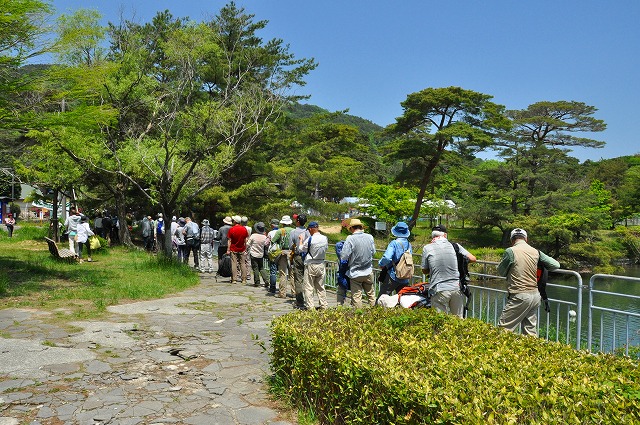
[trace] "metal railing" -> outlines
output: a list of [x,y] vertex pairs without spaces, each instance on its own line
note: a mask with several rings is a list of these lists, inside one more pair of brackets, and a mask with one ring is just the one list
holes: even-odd
[[[550,341],[561,342],[579,349],[585,348],[589,351],[596,351],[629,355],[630,349],[640,353],[640,296],[624,294],[595,288],[596,282],[601,281],[621,280],[628,282],[640,283],[640,278],[598,274],[591,277],[588,286],[584,286],[582,277],[577,271],[558,269],[550,273],[547,288],[551,310],[547,312],[541,307],[538,311],[538,333],[540,337]],[[470,265],[471,282],[469,286],[472,294],[466,317],[497,325],[508,296],[505,278],[497,275],[497,262],[479,261]],[[338,262],[334,252],[330,249],[327,254],[325,286],[334,291],[337,287]],[[636,311],[625,311],[596,303],[598,294],[628,300],[636,306]],[[378,260],[374,259],[373,263],[375,292],[377,296],[380,290]],[[413,284],[426,281],[426,276],[417,272],[409,281]],[[419,254],[414,254],[414,263],[419,271],[421,258]],[[583,291],[588,291],[588,303],[584,306]],[[585,323],[588,327],[586,338],[582,333]],[[379,249],[375,257],[380,257],[383,251]],[[586,308],[587,312],[586,322],[583,318]],[[266,260],[265,267],[269,268]]]
[[[605,285],[617,281],[631,282],[635,284],[640,284],[640,278],[605,274],[595,274],[589,280],[589,297],[587,350],[611,353],[620,353],[622,349],[625,355],[629,356],[631,346],[640,349],[640,308],[640,296],[619,293],[596,288],[596,284]],[[636,311],[627,311],[605,305],[608,297],[609,304],[619,304],[623,301],[628,301],[630,306],[635,307]],[[593,332],[595,323],[597,332]]]

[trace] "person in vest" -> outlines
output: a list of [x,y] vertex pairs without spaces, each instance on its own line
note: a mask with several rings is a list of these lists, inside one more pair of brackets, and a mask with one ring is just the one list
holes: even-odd
[[498,275],[507,277],[508,293],[508,298],[497,325],[511,332],[521,326],[522,334],[537,336],[537,314],[541,301],[537,286],[537,266],[539,259],[549,271],[560,268],[559,262],[527,244],[528,236],[525,230],[517,228],[511,231],[510,238],[512,246],[506,249],[502,259],[498,266]]
[[[269,257],[269,294],[275,295],[277,291],[277,280],[278,268],[277,261],[272,261]],[[279,230],[279,220],[276,218],[270,220],[271,229],[268,233],[265,242],[265,250],[267,250],[271,244],[271,240]]]
[[387,271],[388,283],[384,284],[380,291],[381,294],[384,293],[391,295],[394,291],[398,291],[409,284],[409,279],[400,279],[396,277],[395,270],[395,265],[399,262],[402,255],[407,250],[412,253],[412,247],[408,239],[410,235],[410,229],[406,222],[399,222],[391,228],[391,234],[397,238],[389,243],[383,255],[379,261],[379,266],[383,268],[383,272]]
[[319,224],[314,221],[307,226],[310,236],[300,243],[299,248],[301,252],[305,254],[304,262],[305,266],[304,277],[304,301],[306,310],[312,310],[314,307],[314,291],[318,294],[319,310],[326,310],[328,306],[324,281],[326,272],[325,267],[325,258],[328,247],[328,238],[319,232]]
[[299,244],[309,236],[309,233],[305,227],[307,220],[306,214],[300,214],[295,216],[296,228],[292,230],[290,235],[291,245],[290,260],[293,277],[294,286],[297,307],[304,307],[303,283],[305,266],[299,248]]
[[[452,244],[447,238],[447,228],[443,225],[438,223],[432,230],[430,243],[424,246],[422,256],[421,265],[423,273],[429,275],[428,284],[432,307],[438,311],[464,318],[465,295],[460,291],[460,277],[456,252]],[[477,258],[457,243],[461,254],[467,257],[470,262],[475,262]]]
[[278,265],[279,284],[278,295],[279,298],[286,298],[288,285],[290,287],[290,292],[295,295],[295,289],[293,286],[293,277],[290,276],[291,272],[289,261],[291,241],[290,236],[293,229],[291,226],[294,223],[289,215],[284,215],[279,222],[280,226],[279,230],[274,235],[271,239],[271,244],[279,244],[282,250],[281,255],[275,260]]
[[345,275],[349,278],[351,294],[351,305],[356,308],[362,308],[362,292],[364,291],[370,306],[374,306],[375,298],[373,284],[373,272],[372,263],[375,252],[375,244],[373,236],[364,232],[364,227],[362,223],[359,219],[351,219],[349,225],[349,229],[352,233],[346,239],[341,251],[340,260],[348,262],[348,269]]

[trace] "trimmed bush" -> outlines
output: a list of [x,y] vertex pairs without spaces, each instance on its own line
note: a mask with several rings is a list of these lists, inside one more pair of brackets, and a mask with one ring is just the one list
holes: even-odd
[[321,423],[334,424],[541,424],[640,423],[640,375],[637,362],[629,359],[580,352],[562,344],[516,335],[477,320],[463,320],[431,310],[381,309],[355,310],[338,308],[323,312],[296,312],[275,319],[272,325],[273,340],[271,357],[274,391],[286,397],[295,407],[313,410]]

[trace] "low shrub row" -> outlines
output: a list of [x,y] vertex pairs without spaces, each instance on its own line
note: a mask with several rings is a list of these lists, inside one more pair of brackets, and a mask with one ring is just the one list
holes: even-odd
[[299,312],[276,318],[272,324],[273,337],[271,359],[273,389],[298,408],[312,410],[322,423],[333,424],[537,424],[640,423],[640,373],[637,362],[629,359],[580,352],[562,344],[511,334],[493,326],[473,319],[462,320],[430,310],[380,309],[356,310],[339,308],[320,313]]

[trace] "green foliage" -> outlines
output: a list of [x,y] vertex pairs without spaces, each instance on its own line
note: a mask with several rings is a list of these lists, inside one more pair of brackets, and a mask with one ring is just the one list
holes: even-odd
[[398,118],[396,124],[389,127],[389,132],[399,136],[390,147],[390,157],[402,160],[405,167],[417,171],[414,175],[420,176],[419,189],[412,216],[411,223],[415,224],[420,212],[425,193],[430,183],[435,169],[448,152],[454,151],[464,156],[469,156],[494,144],[494,131],[508,128],[509,124],[504,115],[504,107],[490,101],[491,96],[458,87],[446,88],[429,88],[408,95],[405,101],[401,103],[404,111],[402,116]]
[[285,110],[293,119],[299,119],[310,118],[316,115],[325,115],[330,117],[330,122],[336,124],[345,124],[349,126],[356,127],[364,134],[372,134],[383,130],[382,127],[366,119],[344,113],[338,113],[332,114],[327,110],[317,106],[308,104],[302,104],[296,102],[288,106]]
[[79,9],[70,15],[62,15],[57,18],[59,39],[56,48],[58,54],[61,62],[73,65],[78,65],[91,66],[103,59],[105,55],[104,48],[101,47],[106,31],[99,23],[102,16],[97,10]]
[[389,185],[373,184],[368,184],[361,189],[358,193],[358,195],[366,206],[360,208],[365,212],[381,221],[389,223],[393,223],[411,215],[414,207],[415,191],[407,188],[397,188]]
[[19,205],[15,203],[10,203],[9,206],[9,212],[11,212],[16,220],[18,219],[21,212],[21,210],[20,205]]
[[320,423],[457,424],[488,424],[526,423],[551,424],[610,423],[634,423],[640,420],[640,372],[635,361],[604,355],[597,356],[577,351],[565,345],[513,334],[477,320],[462,320],[430,310],[380,309],[360,310],[336,309],[320,313],[294,313],[275,319],[272,325],[273,349],[270,362],[278,392],[299,408],[314,411]]

